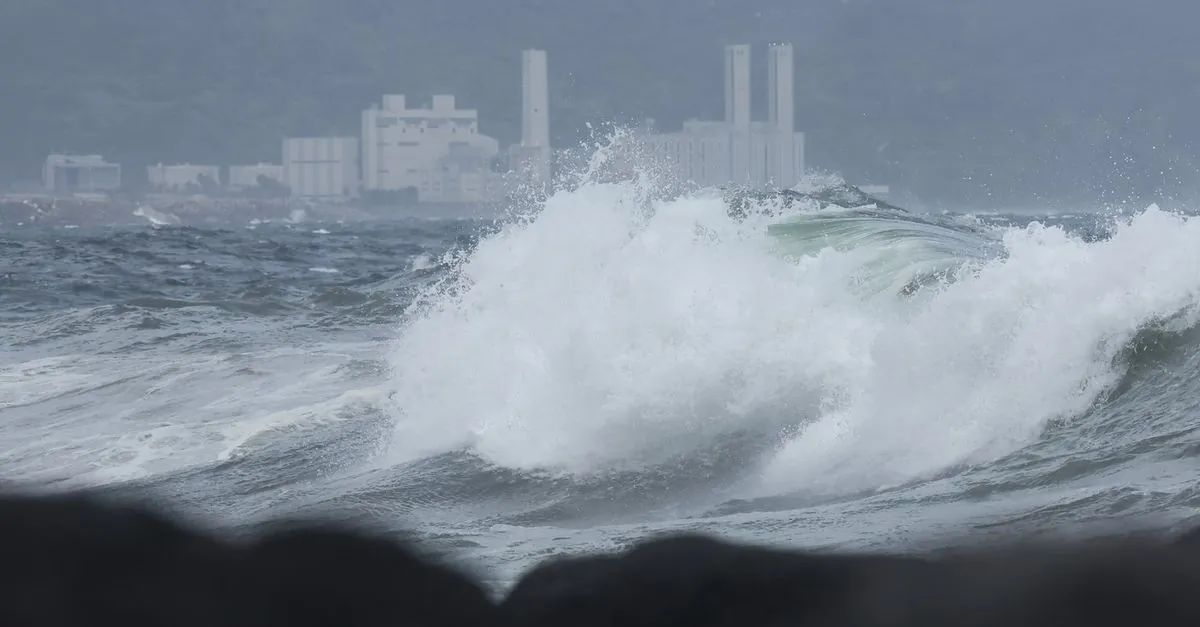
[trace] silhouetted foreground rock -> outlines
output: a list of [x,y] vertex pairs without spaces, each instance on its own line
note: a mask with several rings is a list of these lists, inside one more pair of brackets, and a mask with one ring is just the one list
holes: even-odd
[[737,545],[701,536],[681,536],[646,542],[619,556],[594,556],[549,562],[533,569],[512,590],[504,605],[517,624],[535,626],[570,625],[574,627],[627,626],[732,626],[836,624],[873,624],[865,622],[843,622],[860,610],[860,604],[878,592],[905,597],[936,576],[938,568],[935,562],[914,558],[888,556],[808,554]]
[[1147,540],[1110,540],[1071,544],[996,547],[942,557],[802,553],[736,545],[701,537],[677,537],[646,543],[619,556],[595,556],[554,561],[536,567],[519,582],[504,603],[516,624],[537,627],[568,625],[575,627],[718,627],[806,625],[858,627],[996,627],[1029,626],[1085,627],[1200,624],[1200,603],[1188,598],[1200,587],[1200,555],[1193,553],[1197,531],[1174,543]]
[[499,625],[541,627],[785,627],[789,626],[910,627],[1074,627],[1200,625],[1200,531],[1191,531],[1174,543],[1147,538],[989,548],[940,557],[839,554],[776,550],[687,535],[647,541],[623,553],[550,560],[529,571],[498,605],[473,578],[402,542],[329,523],[276,524],[241,538],[223,538],[139,507],[110,505],[80,495],[47,497],[11,495],[0,500],[0,626],[104,626],[458,627]]
[[479,583],[396,541],[345,528],[322,524],[284,525],[238,541],[224,540],[137,507],[107,505],[81,496],[49,497],[7,496],[0,500],[0,625],[29,627],[101,625],[112,627],[168,626],[207,627],[229,626],[328,627],[384,626],[459,627],[496,625],[496,608]]

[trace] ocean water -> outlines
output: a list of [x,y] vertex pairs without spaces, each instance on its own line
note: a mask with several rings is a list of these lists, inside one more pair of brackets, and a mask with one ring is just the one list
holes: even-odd
[[232,526],[267,517],[337,511],[412,531],[469,559],[498,585],[555,551],[608,550],[649,534],[687,529],[786,545],[893,549],[971,530],[985,533],[1131,521],[1154,528],[1181,524],[1200,506],[1200,219],[1149,208],[1135,213],[982,217],[809,207],[734,221],[716,194],[655,201],[637,184],[589,183],[551,197],[537,214],[503,222],[416,220],[363,224],[288,223],[219,230],[153,225],[132,228],[22,229],[0,233],[0,479],[56,489],[92,487],[159,498],[177,510]]

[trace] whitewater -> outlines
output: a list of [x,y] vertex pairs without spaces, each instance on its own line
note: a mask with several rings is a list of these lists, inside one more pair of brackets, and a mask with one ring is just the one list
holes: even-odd
[[0,463],[4,480],[58,489],[86,486],[162,499],[194,515],[235,526],[268,516],[340,511],[420,534],[477,563],[499,586],[548,553],[613,548],[650,533],[688,529],[763,542],[807,546],[898,547],[972,530],[1050,529],[1066,524],[1172,526],[1195,514],[1200,443],[1200,219],[1151,207],[1131,214],[1013,216],[927,215],[874,207],[831,207],[818,202],[736,216],[721,193],[656,196],[643,181],[583,181],[551,196],[535,211],[498,222],[412,219],[370,224],[299,222],[214,231],[156,223],[134,228],[8,228],[0,234]]

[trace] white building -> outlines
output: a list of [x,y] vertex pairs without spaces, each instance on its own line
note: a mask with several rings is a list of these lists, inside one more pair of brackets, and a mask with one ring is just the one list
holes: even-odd
[[794,101],[793,50],[791,44],[775,44],[770,47],[768,54],[768,121],[752,121],[750,113],[750,45],[727,45],[725,52],[725,120],[720,122],[692,120],[685,122],[681,131],[672,133],[647,134],[640,138],[641,148],[659,164],[665,164],[679,181],[702,187],[740,185],[762,188],[791,188],[799,182],[804,173],[804,134],[794,131]]
[[43,184],[47,191],[68,193],[77,192],[102,192],[115,191],[121,187],[121,165],[107,162],[99,155],[72,155],[52,154],[47,157],[43,167]]
[[187,164],[169,165],[158,164],[147,167],[148,182],[152,188],[162,191],[168,191],[181,192],[203,186],[202,181],[206,179],[218,185],[220,181],[220,166]]
[[343,199],[357,197],[359,188],[359,140],[352,137],[316,137],[312,138],[288,138],[283,141],[283,183],[289,187],[293,196],[301,197],[331,199]]
[[385,95],[381,105],[362,112],[362,153],[363,187],[368,190],[395,191],[416,188],[420,202],[485,202],[495,198],[499,188],[499,178],[492,168],[492,162],[499,152],[498,140],[478,133],[478,112],[473,109],[458,109],[452,95],[435,95],[429,108],[407,108],[404,95]]
[[519,173],[522,182],[530,186],[545,189],[550,185],[552,174],[551,169],[552,151],[550,143],[549,117],[548,69],[546,51],[531,49],[522,52],[522,132],[520,144],[512,148],[510,155],[513,170]]
[[284,177],[282,165],[260,163],[253,165],[235,165],[229,167],[228,186],[237,189],[257,187],[260,176],[282,183]]

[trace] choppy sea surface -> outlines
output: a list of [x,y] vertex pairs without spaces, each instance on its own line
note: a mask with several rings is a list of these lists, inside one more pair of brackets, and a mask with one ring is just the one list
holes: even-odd
[[872,209],[800,208],[789,214],[733,219],[715,194],[648,202],[629,184],[590,184],[552,197],[535,217],[502,223],[429,219],[366,224],[301,223],[218,230],[153,225],[116,229],[19,229],[0,232],[0,479],[58,489],[91,486],[159,496],[177,507],[224,524],[339,509],[416,532],[460,551],[502,584],[530,563],[554,552],[612,548],[649,533],[688,529],[771,543],[875,548],[900,546],[967,529],[1039,528],[1123,520],[1168,527],[1192,516],[1200,504],[1200,219],[1151,208],[1125,215],[924,215]]

